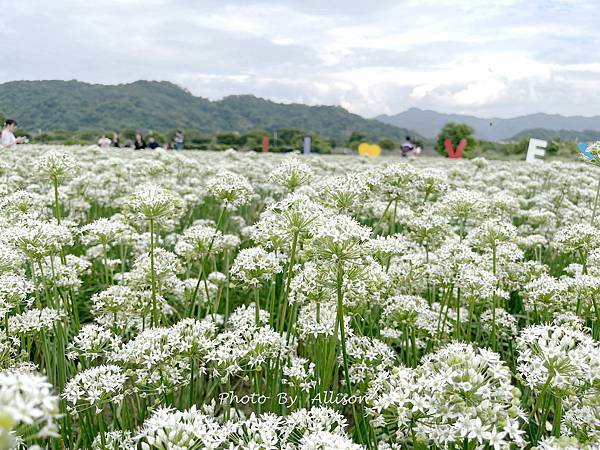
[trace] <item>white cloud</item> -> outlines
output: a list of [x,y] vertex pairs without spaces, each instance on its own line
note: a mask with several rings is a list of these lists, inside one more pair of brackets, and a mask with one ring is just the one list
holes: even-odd
[[481,80],[470,84],[465,88],[453,94],[453,99],[461,106],[477,105],[479,106],[488,104],[498,100],[506,93],[506,85],[503,83],[495,79],[488,79],[486,80]]
[[300,101],[312,104],[337,104],[364,116],[398,112],[412,106],[484,115],[508,116],[539,111],[573,114],[600,114],[600,53],[596,52],[600,41],[600,12],[594,0],[379,0],[375,3],[356,0],[283,0],[279,1],[225,0],[99,0],[90,3],[75,0],[25,0],[12,3],[9,21],[0,26],[0,36],[7,50],[0,73],[0,81],[19,79],[79,79],[92,82],[118,83],[142,79],[167,79],[188,87],[194,94],[215,99],[231,94],[251,93],[278,101]]

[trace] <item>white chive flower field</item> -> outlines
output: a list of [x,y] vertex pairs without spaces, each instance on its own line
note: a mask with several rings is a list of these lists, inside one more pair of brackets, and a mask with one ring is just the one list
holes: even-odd
[[28,146],[0,153],[0,449],[199,450],[598,449],[600,445],[600,167],[580,161],[533,164],[484,160],[411,159],[198,152],[138,152],[90,147]]

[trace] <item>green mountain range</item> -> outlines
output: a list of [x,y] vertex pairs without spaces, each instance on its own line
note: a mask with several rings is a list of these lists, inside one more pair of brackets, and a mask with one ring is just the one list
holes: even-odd
[[16,81],[0,84],[0,113],[17,120],[21,128],[32,131],[62,130],[75,131],[87,129],[120,130],[128,128],[138,129],[145,132],[149,130],[162,131],[175,128],[192,128],[208,133],[229,132],[233,131],[243,133],[256,129],[274,131],[284,128],[296,128],[336,139],[348,138],[355,131],[373,140],[388,138],[397,140],[416,133],[378,121],[365,119],[338,106],[310,106],[299,104],[281,104],[248,95],[229,96],[219,101],[212,101],[192,95],[189,91],[169,82],[139,81],[128,84],[112,85],[92,84],[76,81],[53,81]]
[[600,116],[587,117],[581,116],[566,116],[555,114],[536,113],[512,118],[482,118],[468,115],[439,113],[435,111],[411,108],[406,111],[393,115],[382,115],[376,118],[386,124],[399,125],[413,130],[427,138],[434,138],[445,124],[450,122],[465,123],[475,129],[475,138],[492,141],[513,141],[523,137],[536,137],[540,138],[559,137],[566,139],[574,139],[585,140],[600,129]]
[[516,141],[524,139],[534,138],[548,140],[558,140],[556,139],[573,141],[588,142],[600,140],[600,130],[585,130],[581,131],[569,130],[551,130],[543,128],[534,128],[525,130],[517,134],[508,140]]

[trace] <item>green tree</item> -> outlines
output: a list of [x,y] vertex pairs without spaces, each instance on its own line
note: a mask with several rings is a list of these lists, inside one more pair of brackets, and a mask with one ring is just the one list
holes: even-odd
[[240,145],[241,139],[240,135],[234,132],[232,133],[221,133],[217,134],[216,138],[217,144],[234,147]]
[[152,131],[154,132],[148,134],[146,138],[146,142],[148,145],[148,141],[150,137],[154,137],[155,140],[162,146],[166,146],[167,142],[165,137],[163,134],[156,131]]
[[363,134],[359,132],[355,131],[353,131],[350,136],[348,140],[348,146],[352,147],[353,144],[360,144],[360,143],[365,141],[367,137]]
[[515,143],[511,144],[509,144],[505,152],[509,155],[517,155],[521,156],[526,154],[528,149],[529,143],[529,139],[521,139],[521,140]]
[[186,149],[193,149],[206,150],[210,148],[212,137],[208,135],[204,134],[200,131],[196,129],[184,129],[184,140]]
[[443,155],[447,155],[444,142],[448,138],[451,140],[455,149],[464,137],[467,141],[467,146],[462,156],[468,157],[468,151],[474,148],[477,142],[473,137],[474,129],[466,124],[460,123],[451,123],[446,124],[442,129],[438,135],[436,143],[436,150]]
[[306,133],[302,130],[293,128],[284,128],[278,130],[278,144],[293,148],[301,148],[303,144],[303,140]]
[[47,143],[60,143],[72,137],[72,133],[66,130],[55,130],[51,131],[43,132],[36,137],[36,142]]
[[393,140],[389,139],[385,138],[387,139],[382,139],[378,144],[382,149],[387,150],[392,150],[396,148],[397,148],[396,144]]
[[562,140],[559,139],[555,140],[550,140],[547,145],[546,150],[546,154],[550,156],[554,156],[557,155],[561,146],[561,141]]
[[[72,135],[71,139],[77,141],[83,141],[87,143],[96,143],[103,132],[99,130],[82,130]],[[108,137],[112,139],[112,133],[104,133]]]
[[128,140],[132,141],[136,140],[135,139],[136,130],[132,128],[124,128],[126,129],[122,129],[120,133],[120,137],[123,142],[123,143]]
[[330,154],[332,150],[333,146],[331,140],[317,134],[313,133],[307,133],[306,135],[311,136],[311,151],[315,153],[324,154]]

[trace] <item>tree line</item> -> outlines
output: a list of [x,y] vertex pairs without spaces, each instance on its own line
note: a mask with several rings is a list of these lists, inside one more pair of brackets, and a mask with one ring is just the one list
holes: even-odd
[[[316,133],[294,128],[284,128],[273,131],[259,129],[244,133],[228,131],[217,133],[208,133],[195,129],[183,129],[185,138],[185,148],[192,150],[225,150],[229,148],[243,149],[254,151],[262,151],[263,136],[269,137],[269,151],[282,153],[295,151],[303,149],[305,135],[311,137],[311,150],[316,153],[329,154],[335,147],[343,147],[356,150],[361,142],[371,142],[365,134],[355,131],[346,139],[338,139],[326,137]],[[164,131],[148,130],[144,131],[131,128],[121,130],[106,130],[94,129],[74,131],[58,130],[35,132],[30,130],[18,129],[17,134],[28,138],[31,143],[73,145],[91,145],[97,143],[100,136],[105,135],[111,137],[114,132],[119,134],[120,142],[122,146],[129,142],[133,143],[136,132],[141,132],[146,139],[152,136],[162,145],[173,141],[177,129]],[[401,141],[386,138],[376,142],[385,150],[400,149]],[[4,117],[0,112],[0,119],[4,122]],[[423,145],[420,140],[416,143]]]
[[[316,133],[294,128],[284,128],[274,131],[259,129],[244,133],[227,131],[216,133],[208,133],[190,128],[183,130],[185,135],[185,148],[192,150],[225,150],[229,148],[243,149],[253,151],[262,151],[263,136],[269,137],[269,151],[279,153],[302,150],[305,136],[311,136],[311,148],[314,153],[330,154],[336,146],[356,150],[362,141],[376,143],[384,150],[391,151],[399,148],[403,142],[388,138],[373,142],[363,133],[354,130],[347,139],[336,139],[323,136]],[[522,159],[527,152],[529,137],[523,135],[517,140],[503,143],[479,140],[474,137],[474,129],[463,123],[448,123],[442,129],[435,140],[430,140],[419,138],[413,140],[414,144],[425,149],[433,149],[442,156],[447,156],[444,141],[449,137],[455,147],[464,137],[467,141],[467,147],[464,153],[465,159],[481,156],[491,159]],[[94,145],[103,133],[111,137],[113,132],[119,132],[121,145],[134,140],[137,129],[127,128],[122,130],[105,130],[93,129],[76,131],[58,130],[36,132],[20,129],[16,134],[25,136],[33,143],[73,145]],[[579,153],[576,141],[545,136],[538,136],[549,141],[545,153],[550,157],[567,158]],[[164,131],[147,130],[143,135],[147,138],[152,136],[162,145],[173,141],[177,129]],[[0,122],[4,122],[5,116],[0,112]]]

